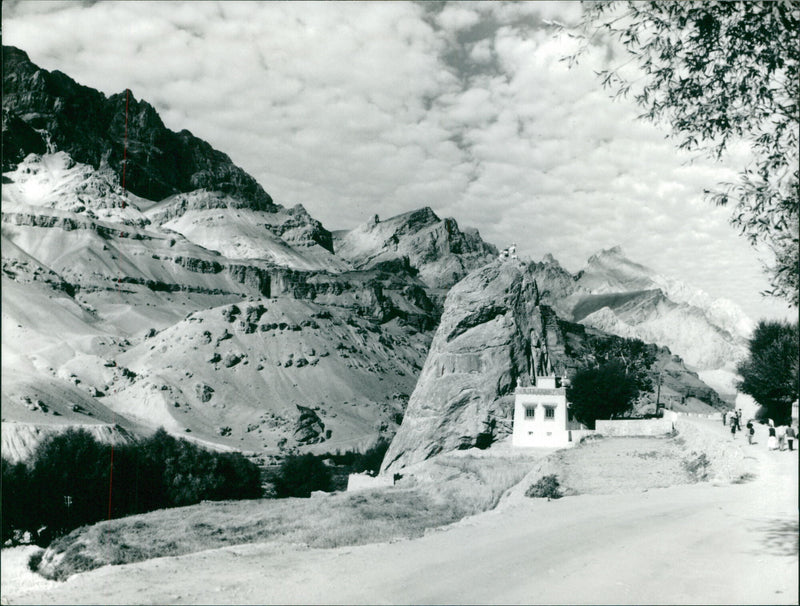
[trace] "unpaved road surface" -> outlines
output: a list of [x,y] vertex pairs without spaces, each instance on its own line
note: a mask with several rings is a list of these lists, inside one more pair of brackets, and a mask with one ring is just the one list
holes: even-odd
[[244,545],[122,566],[107,567],[74,576],[64,583],[3,589],[3,602],[36,604],[197,603],[220,604],[315,603],[424,603],[723,604],[798,604],[798,453],[766,452],[765,439],[745,451],[752,457],[757,478],[742,484],[695,484],[626,494],[582,495],[552,501],[520,498],[509,500],[494,511],[475,516],[415,540],[328,550],[265,544]]

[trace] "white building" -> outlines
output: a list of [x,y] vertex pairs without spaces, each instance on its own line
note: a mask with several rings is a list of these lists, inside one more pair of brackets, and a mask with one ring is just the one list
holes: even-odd
[[515,402],[512,445],[519,447],[571,447],[587,432],[586,427],[571,417],[566,398],[566,390],[559,377],[552,376],[536,376],[536,386],[526,387],[517,387],[515,394]]

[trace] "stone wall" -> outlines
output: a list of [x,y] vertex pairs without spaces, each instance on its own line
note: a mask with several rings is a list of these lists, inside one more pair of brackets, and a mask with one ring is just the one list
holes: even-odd
[[673,429],[673,423],[671,419],[634,419],[630,420],[600,420],[596,421],[596,433],[606,436],[617,436],[621,437],[662,435],[670,433]]
[[387,475],[371,476],[365,473],[361,474],[355,473],[348,476],[347,492],[352,492],[362,490],[385,487],[394,485],[393,475]]

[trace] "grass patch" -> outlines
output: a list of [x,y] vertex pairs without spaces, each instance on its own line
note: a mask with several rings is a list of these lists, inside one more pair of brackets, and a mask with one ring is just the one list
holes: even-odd
[[37,565],[38,572],[50,579],[63,580],[75,573],[91,570],[107,564],[126,564],[158,557],[179,555],[231,545],[269,541],[306,544],[312,547],[331,548],[422,536],[426,529],[451,523],[463,517],[465,511],[453,503],[440,502],[417,490],[389,489],[355,494],[340,493],[321,499],[287,499],[208,503],[141,514],[133,524],[128,520],[113,520],[78,529],[56,541]]
[[302,544],[317,548],[328,548],[375,543],[422,536],[426,530],[453,523],[466,516],[493,508],[509,488],[522,480],[531,467],[531,460],[508,459],[460,453],[456,455],[443,455],[428,462],[424,479],[408,481],[408,485],[353,493],[334,493],[322,498],[295,498],[208,502],[180,508],[166,509],[80,528],[54,542],[45,554],[37,571],[48,578],[60,580],[108,564],[125,564],[159,557],[185,554],[232,545],[260,542],[272,542]]

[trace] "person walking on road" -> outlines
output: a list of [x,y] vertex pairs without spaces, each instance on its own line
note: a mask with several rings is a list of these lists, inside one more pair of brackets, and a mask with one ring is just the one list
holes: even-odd
[[732,413],[730,421],[730,425],[731,437],[735,439],[735,435],[737,427],[737,422],[736,415]]
[[777,427],[776,431],[778,443],[778,448],[781,452],[785,449],[786,441],[786,425],[781,425]]
[[722,421],[724,426],[728,425],[727,424],[727,411],[723,411],[722,416]]
[[778,443],[776,435],[776,431],[774,426],[774,422],[770,418],[769,423],[768,435],[769,433],[767,444],[768,450],[776,450],[778,447]]
[[735,416],[736,420],[736,427],[737,431],[741,431],[741,424],[742,410],[738,409]]
[[793,451],[793,446],[796,434],[795,428],[790,425],[786,430],[786,439],[788,446],[788,451]]
[[749,420],[746,426],[748,433],[748,443],[751,444],[753,443],[754,429],[754,427],[752,419],[750,420]]

